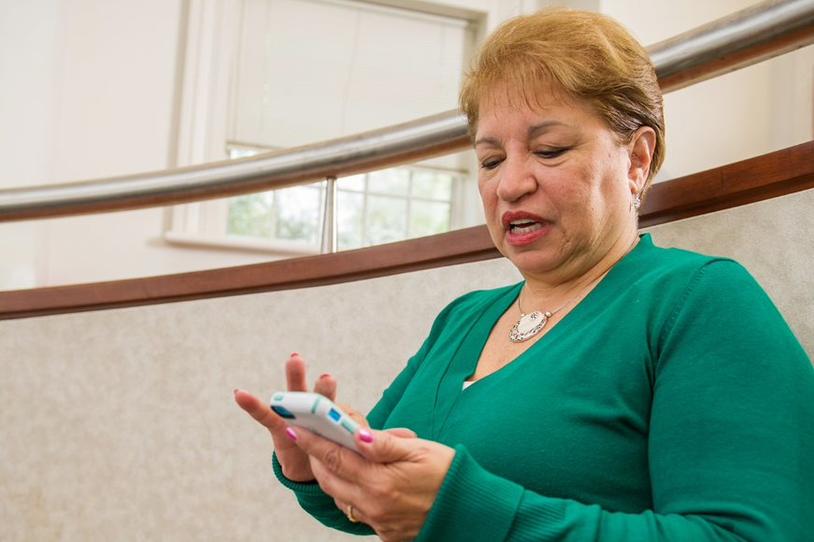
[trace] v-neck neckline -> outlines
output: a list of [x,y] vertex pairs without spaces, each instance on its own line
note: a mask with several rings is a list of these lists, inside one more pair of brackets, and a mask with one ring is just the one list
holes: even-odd
[[433,429],[436,437],[443,428],[449,415],[460,398],[470,393],[473,387],[488,381],[497,382],[516,370],[533,352],[537,352],[581,321],[583,313],[600,309],[605,301],[621,287],[625,287],[624,280],[629,275],[623,271],[636,263],[638,255],[652,247],[653,243],[650,234],[641,234],[637,246],[612,267],[590,292],[549,331],[535,343],[501,368],[463,388],[463,383],[475,373],[479,359],[493,330],[503,315],[517,299],[526,281],[523,281],[508,287],[483,309],[466,332],[437,388],[436,407],[439,403],[439,397],[454,393],[458,396],[449,406],[449,410],[443,413],[436,410],[436,419],[433,423]]

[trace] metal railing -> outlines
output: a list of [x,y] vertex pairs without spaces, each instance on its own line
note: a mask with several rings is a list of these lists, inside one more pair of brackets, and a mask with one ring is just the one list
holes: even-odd
[[[456,109],[398,125],[282,151],[275,151],[243,159],[210,163],[178,169],[60,184],[0,190],[0,222],[159,206],[282,188],[327,179],[328,187],[324,204],[323,251],[336,251],[335,178],[461,150],[469,145],[466,120]],[[774,0],[761,3],[648,47],[662,88],[666,92],[762,61],[814,42],[814,0]]]

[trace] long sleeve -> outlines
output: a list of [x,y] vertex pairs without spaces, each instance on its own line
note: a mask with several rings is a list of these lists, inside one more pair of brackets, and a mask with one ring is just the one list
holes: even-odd
[[[365,524],[350,522],[342,511],[338,510],[332,498],[323,492],[316,482],[300,483],[289,480],[283,474],[281,466],[275,454],[272,459],[273,469],[277,478],[284,486],[293,491],[301,507],[324,525],[353,534],[368,535],[374,534],[373,530]],[[412,356],[405,367],[387,389],[367,417],[370,426],[375,429],[381,429],[393,407],[397,404],[408,385],[434,343],[444,325],[447,315],[457,302],[452,302],[438,315],[426,340],[416,354]]]
[[[768,297],[745,270],[734,262],[717,260],[700,267],[661,328],[655,350],[653,398],[648,439],[648,454],[653,508],[637,513],[619,513],[596,505],[542,495],[486,470],[461,445],[420,536],[419,541],[478,542],[677,541],[804,542],[814,531],[814,368]],[[499,445],[511,448],[511,441]]]

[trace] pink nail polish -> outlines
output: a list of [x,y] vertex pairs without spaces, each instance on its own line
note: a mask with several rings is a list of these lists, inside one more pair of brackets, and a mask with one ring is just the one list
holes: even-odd
[[239,390],[240,392],[239,388],[234,388],[233,390],[233,394],[237,394],[238,392]]
[[295,352],[292,352],[290,356],[291,357],[299,356],[299,353]]
[[320,374],[320,379],[327,378],[331,376],[331,374],[329,373],[325,373],[321,375]]
[[373,441],[373,436],[371,432],[366,429],[360,429],[359,434],[359,436],[360,440],[366,443],[372,443]]
[[288,438],[294,442],[296,442],[298,437],[297,436],[296,432],[290,427],[289,426],[286,430],[286,434]]

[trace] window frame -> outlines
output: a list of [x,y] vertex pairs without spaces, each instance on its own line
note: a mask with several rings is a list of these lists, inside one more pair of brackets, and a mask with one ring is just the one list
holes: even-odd
[[[176,100],[176,147],[171,160],[173,167],[177,167],[227,159],[229,145],[250,147],[252,143],[231,141],[227,139],[229,112],[236,95],[235,89],[241,18],[245,0],[189,0],[185,15],[186,31],[182,33],[182,58],[178,67],[182,84]],[[281,257],[318,254],[320,246],[282,239],[267,240],[226,234],[229,198],[213,200],[176,205],[166,209],[163,239],[170,244],[263,252]],[[391,7],[444,16],[461,17],[474,27],[477,42],[486,34],[487,22],[506,18],[496,7],[481,11],[458,8],[439,1],[415,3],[411,0],[355,0],[360,3],[385,8]],[[449,230],[483,222],[473,174],[453,184],[450,206]],[[475,158],[467,159],[468,172],[477,172]],[[403,167],[426,167],[428,164],[414,163]]]
[[[456,197],[458,185],[467,181],[468,170],[441,167],[423,164],[405,164],[387,169],[405,169],[409,171],[407,190],[405,194],[396,194],[370,189],[370,172],[352,176],[355,177],[364,176],[364,187],[360,190],[342,187],[343,178],[337,179],[337,193],[362,195],[362,217],[361,246],[344,247],[339,250],[348,250],[370,246],[378,243],[371,243],[368,236],[369,218],[367,211],[370,197],[388,198],[406,202],[406,215],[404,235],[400,240],[418,237],[410,232],[413,204],[417,202],[445,204],[450,208],[447,216],[448,230],[453,228],[453,220],[457,206]],[[435,198],[413,194],[414,173],[427,172],[448,175],[451,183],[449,199]],[[316,240],[312,243],[305,243],[274,236],[268,238],[228,233],[229,210],[227,209],[221,229],[229,240],[237,237],[244,239],[251,239],[257,242],[258,246],[264,246],[272,250],[277,244],[290,250],[295,248],[302,252],[317,253],[321,244],[320,240]],[[248,153],[252,150],[260,152],[274,149],[258,147],[252,147],[244,143],[227,142],[228,153],[237,159],[233,152]],[[320,208],[324,209],[325,185],[318,182],[302,186],[319,191]],[[276,224],[271,228],[274,232]],[[320,230],[323,224],[318,224]]]

